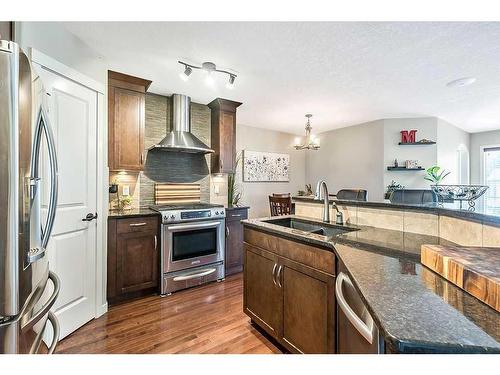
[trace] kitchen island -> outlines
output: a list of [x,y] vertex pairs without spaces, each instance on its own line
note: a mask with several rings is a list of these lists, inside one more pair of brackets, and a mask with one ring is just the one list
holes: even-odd
[[[272,253],[270,267],[281,262],[272,259],[278,252],[280,257],[291,260],[284,249],[304,246],[304,254],[300,255],[300,250],[295,250],[294,257],[302,257],[311,262],[302,272],[311,270],[326,275],[324,287],[315,297],[323,301],[317,309],[322,308],[327,320],[324,325],[314,324],[314,330],[331,329],[327,334],[337,336],[336,309],[335,293],[332,286],[338,273],[338,264],[342,263],[348,275],[380,332],[382,351],[388,353],[500,353],[500,314],[420,264],[419,252],[421,244],[449,244],[454,242],[434,235],[360,225],[349,224],[342,227],[327,225],[316,219],[293,216],[280,217],[281,223],[274,218],[244,220],[246,261],[257,250]],[[293,332],[293,324],[302,325],[302,332],[307,337],[308,306],[294,307],[301,312],[288,321],[289,327],[275,317],[281,337],[278,341],[282,344],[287,330]],[[288,219],[326,228],[325,233],[314,233],[306,227],[301,229],[282,223]],[[330,347],[309,346],[314,349],[325,348],[328,353],[337,352],[334,338],[329,337]],[[260,246],[247,242],[258,233],[260,237]],[[283,279],[278,271],[278,279],[273,275],[273,281],[283,288]],[[245,293],[252,288],[251,281],[245,276]],[[286,303],[281,310],[276,310],[275,314],[286,317]],[[245,273],[253,273],[252,264],[245,263]],[[284,291],[275,298],[287,299],[286,284]],[[266,325],[247,312],[255,323],[261,326]],[[344,233],[328,232],[332,229],[347,229]],[[322,352],[296,349],[295,352]],[[298,288],[300,284],[296,283],[289,288]],[[303,278],[306,286],[309,279]],[[269,293],[275,293],[272,286]],[[280,245],[279,241],[289,241]],[[330,259],[326,252],[332,253]]]

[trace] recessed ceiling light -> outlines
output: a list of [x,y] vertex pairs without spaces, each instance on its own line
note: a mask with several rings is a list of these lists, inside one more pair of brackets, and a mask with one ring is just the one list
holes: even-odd
[[449,82],[445,85],[448,87],[460,87],[467,86],[473,84],[476,80],[476,78],[472,77],[464,77]]

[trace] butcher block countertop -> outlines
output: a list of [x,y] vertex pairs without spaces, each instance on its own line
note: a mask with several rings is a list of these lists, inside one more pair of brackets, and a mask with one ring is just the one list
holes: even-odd
[[488,305],[500,312],[500,249],[497,248],[429,245],[422,245],[421,252],[421,263],[459,287]]

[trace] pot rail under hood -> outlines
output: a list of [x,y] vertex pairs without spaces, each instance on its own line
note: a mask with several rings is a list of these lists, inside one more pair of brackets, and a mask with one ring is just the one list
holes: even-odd
[[157,149],[157,150],[194,153],[206,154],[207,153],[214,153],[215,151],[206,145],[204,143],[191,133],[190,108],[191,99],[187,96],[178,94],[173,94],[172,98],[173,106],[173,118],[172,131],[168,132],[165,138],[164,138],[157,144],[149,148],[149,150]]

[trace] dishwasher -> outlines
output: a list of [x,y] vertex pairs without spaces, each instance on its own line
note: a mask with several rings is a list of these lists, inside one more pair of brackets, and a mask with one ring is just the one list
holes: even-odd
[[379,330],[348,275],[343,264],[339,264],[339,271],[336,279],[335,288],[335,292],[337,304],[337,352],[340,354],[375,354],[384,353],[383,346],[383,340],[380,339]]

